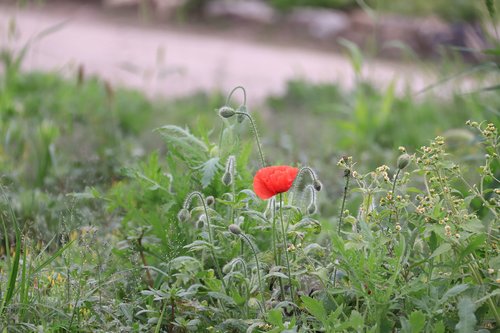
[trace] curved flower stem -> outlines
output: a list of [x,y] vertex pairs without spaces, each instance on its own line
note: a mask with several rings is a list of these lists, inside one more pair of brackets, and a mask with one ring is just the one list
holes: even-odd
[[285,252],[285,258],[286,260],[288,277],[290,286],[290,290],[291,302],[294,302],[293,284],[292,283],[291,272],[289,258],[287,248],[287,239],[286,232],[283,219],[283,204],[282,193],[280,193],[280,216],[282,232],[283,251]]
[[249,238],[243,233],[241,233],[240,236],[245,239],[252,251],[256,262],[258,281],[261,295],[261,299],[262,305],[261,309],[264,314],[265,310],[265,305],[264,290],[261,278],[260,269],[259,258],[258,260],[257,252],[255,248]]
[[262,148],[262,146],[256,126],[252,116],[249,113],[237,111],[234,113],[238,115],[243,115],[247,117],[250,121],[253,134],[256,141],[262,166],[263,167],[264,167],[268,164],[266,164]]
[[[291,199],[289,203],[291,206],[294,203],[298,186],[302,178],[302,174],[305,172],[309,173],[313,182],[319,181],[313,169],[307,166],[301,168],[298,172],[296,177],[292,185],[291,190],[292,195]],[[288,229],[290,219],[287,219],[287,224],[286,229]]]
[[197,191],[190,193],[185,202],[184,208],[188,208],[192,200],[195,196],[199,198],[203,206],[204,211],[207,223],[208,231],[209,241],[211,245],[210,250],[212,258],[218,274],[220,276],[224,290],[225,292],[227,288],[225,283],[222,271],[216,258],[214,247],[215,247],[212,234],[210,219],[207,208],[206,204],[205,199],[201,193]]
[[241,89],[243,93],[243,105],[246,105],[247,97],[245,88],[241,86],[236,86],[238,87],[233,88],[227,97],[226,101],[226,105],[229,105],[230,100],[232,96],[235,92],[236,90]]

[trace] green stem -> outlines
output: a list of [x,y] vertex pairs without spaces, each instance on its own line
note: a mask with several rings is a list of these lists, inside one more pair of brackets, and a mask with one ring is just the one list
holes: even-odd
[[[277,247],[278,239],[277,241],[276,222],[276,201],[274,197],[272,200],[272,214],[273,218],[272,225],[272,241],[273,253],[276,267],[281,265],[280,255],[277,251],[278,245]],[[284,298],[284,289],[282,281],[282,280],[279,276],[278,280],[280,287],[281,294]]]
[[[395,204],[395,196],[396,198],[395,191],[396,185],[401,169],[398,168],[398,170],[395,176],[393,181],[392,192],[392,209],[391,209],[388,222],[391,223],[392,215],[394,210],[396,209]],[[396,222],[398,222],[398,218],[396,213]]]
[[262,304],[261,311],[262,309],[264,314],[265,306],[264,290],[261,278],[259,261],[256,250],[253,245],[249,238],[243,233],[239,235],[244,238],[253,252],[256,263],[258,280],[261,296],[261,300]]
[[241,86],[234,87],[227,97],[225,106],[226,105],[229,105],[230,100],[233,94],[236,90],[241,89],[243,93],[243,105],[247,105],[246,104],[247,99],[246,92],[245,88]]
[[[500,323],[500,315],[497,309],[497,307],[490,296],[489,298],[488,296],[487,301],[488,305],[495,318],[496,324],[499,325]],[[480,274],[476,268],[471,264],[473,263],[469,263],[468,265],[471,270],[472,274],[476,281],[479,285],[483,285],[483,281]],[[469,254],[472,260],[472,262],[476,263],[478,261],[477,260],[473,254]]]
[[[343,222],[344,214],[344,210],[347,196],[349,185],[350,175],[350,171],[351,170],[347,169],[344,171],[346,180],[343,193],[343,198],[341,208],[339,215],[338,229],[337,231],[340,238],[340,236],[341,229]],[[334,289],[336,287],[337,277],[337,267],[334,267],[333,276],[333,285]]]
[[195,191],[190,194],[186,200],[185,207],[188,207],[192,199],[196,196],[199,198],[203,206],[204,211],[206,218],[208,230],[209,241],[211,245],[210,250],[218,275],[219,275],[223,285],[224,291],[226,291],[227,287],[224,280],[221,268],[216,258],[215,252],[214,248],[215,246],[212,235],[210,219],[204,196],[199,192]]
[[338,231],[339,237],[340,235],[341,229],[343,221],[344,214],[344,210],[347,196],[349,186],[350,176],[350,170],[346,169],[345,176],[346,180],[343,193],[343,198],[340,212],[339,214]]
[[285,257],[287,266],[287,270],[290,287],[290,290],[291,302],[294,302],[293,284],[292,282],[290,265],[288,253],[287,248],[287,239],[286,232],[283,219],[283,203],[282,194],[281,192],[279,196],[280,198],[280,220],[281,224],[282,232],[283,251],[285,252]]
[[268,164],[266,164],[263,152],[262,147],[256,126],[252,116],[246,112],[242,112],[236,111],[235,114],[239,115],[243,115],[247,117],[250,121],[253,134],[256,141],[262,166],[263,167],[264,167]]

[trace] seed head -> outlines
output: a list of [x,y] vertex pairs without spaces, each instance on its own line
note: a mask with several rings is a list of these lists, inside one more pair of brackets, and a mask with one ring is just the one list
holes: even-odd
[[182,222],[184,222],[190,219],[191,215],[188,209],[182,208],[179,212],[177,216],[179,221]]
[[398,169],[402,170],[403,169],[407,167],[410,162],[411,158],[410,155],[409,155],[405,153],[405,154],[400,155],[397,161],[397,165]]
[[230,107],[226,106],[224,106],[219,109],[219,115],[224,118],[229,118],[235,115],[235,110]]
[[234,234],[234,235],[238,235],[242,234],[242,231],[239,226],[235,224],[230,224],[228,228],[230,232]]

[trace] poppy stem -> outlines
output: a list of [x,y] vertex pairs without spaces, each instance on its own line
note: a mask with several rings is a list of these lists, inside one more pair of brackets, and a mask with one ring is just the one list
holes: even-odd
[[252,116],[249,113],[245,112],[236,111],[235,114],[240,115],[246,116],[249,120],[250,121],[253,134],[256,141],[262,166],[263,167],[267,166],[266,165],[266,164],[262,148],[262,145],[259,136],[258,131]]
[[253,252],[256,263],[258,282],[259,286],[261,295],[261,300],[262,304],[261,309],[264,314],[265,310],[265,305],[264,290],[261,278],[260,267],[260,265],[256,250],[249,238],[243,233],[242,233],[238,236],[241,236],[248,244],[252,251]]
[[232,96],[236,90],[241,89],[243,93],[243,105],[246,105],[247,97],[245,88],[241,86],[234,87],[227,97],[225,106],[226,105],[229,105],[230,100]]
[[208,212],[205,199],[201,193],[197,191],[193,191],[187,198],[184,204],[184,208],[187,209],[191,202],[194,197],[198,197],[202,203],[206,219],[210,246],[210,250],[213,261],[218,274],[222,282],[224,293],[227,289],[222,272],[222,271],[216,258],[215,251],[214,249],[215,245],[213,239],[211,228],[210,218]]
[[290,291],[291,301],[292,303],[294,300],[293,285],[291,275],[290,263],[287,248],[287,239],[286,232],[283,219],[283,197],[282,193],[279,194],[280,200],[280,219],[282,231],[283,243],[283,249],[285,253],[285,257],[287,266],[287,270],[290,287]]
[[[272,219],[273,217],[272,226],[272,242],[273,252],[275,263],[276,266],[280,266],[280,254],[277,253],[277,244],[278,242],[276,232],[276,202],[275,198],[272,198]],[[282,280],[279,276],[278,280],[280,288],[281,294],[284,298],[284,290]]]

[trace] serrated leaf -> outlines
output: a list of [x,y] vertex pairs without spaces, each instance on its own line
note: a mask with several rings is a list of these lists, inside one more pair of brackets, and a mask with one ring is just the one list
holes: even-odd
[[411,330],[412,333],[418,333],[422,331],[424,329],[425,325],[425,318],[426,320],[424,313],[420,311],[416,311],[412,312],[409,318],[409,322]]
[[323,323],[326,322],[327,318],[327,314],[325,309],[324,308],[322,303],[310,297],[306,296],[302,296],[301,299],[303,302],[307,310],[316,318]]
[[205,143],[191,134],[188,130],[172,125],[167,125],[154,130],[160,133],[165,140],[169,148],[170,152],[174,154],[192,167],[206,159],[208,154],[208,148]]
[[358,312],[355,310],[354,309],[351,313],[349,320],[349,325],[354,329],[358,331],[361,331],[364,326],[364,319],[362,315]]
[[203,164],[196,168],[197,169],[201,169],[202,173],[202,177],[201,181],[203,188],[205,188],[209,186],[214,178],[218,170],[219,170],[223,167],[219,164],[219,159],[218,157],[214,157],[203,163]]
[[477,320],[475,314],[476,307],[474,303],[470,297],[463,297],[459,300],[458,307],[458,314],[460,319],[455,328],[458,333],[467,333],[474,332],[475,324],[476,326]]

